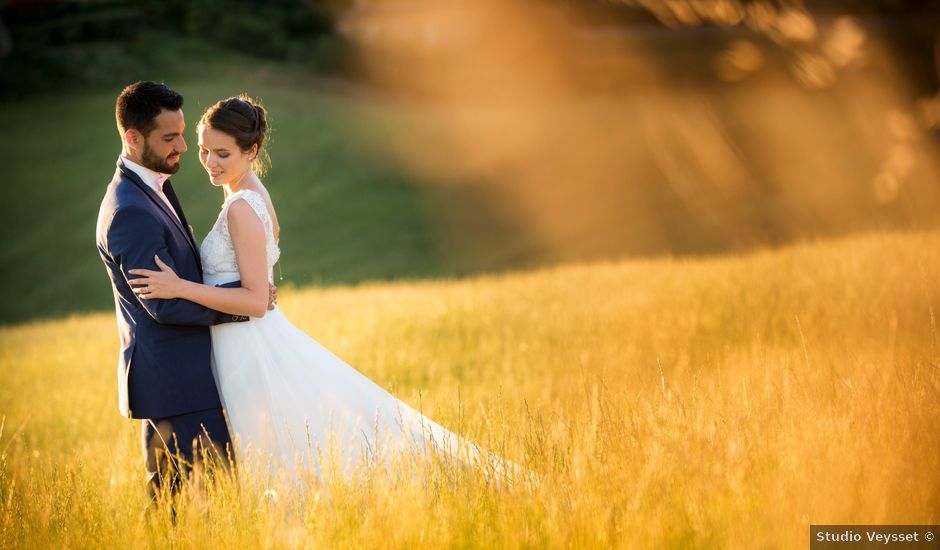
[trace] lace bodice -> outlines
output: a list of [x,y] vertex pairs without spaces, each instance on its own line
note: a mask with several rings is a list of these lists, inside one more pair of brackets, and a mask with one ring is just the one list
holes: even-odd
[[204,277],[209,277],[221,274],[235,274],[239,272],[231,236],[229,232],[227,214],[229,208],[236,200],[243,200],[248,203],[261,220],[265,229],[266,239],[266,250],[267,268],[269,279],[273,281],[273,266],[279,260],[280,250],[274,235],[273,224],[264,199],[258,192],[251,190],[242,190],[233,194],[223,203],[221,211],[215,223],[203,241],[200,251]]

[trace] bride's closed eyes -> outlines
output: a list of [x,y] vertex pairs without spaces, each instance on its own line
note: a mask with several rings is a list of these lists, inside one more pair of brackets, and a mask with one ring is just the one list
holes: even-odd
[[[217,155],[221,158],[227,158],[230,156],[230,152],[225,149],[219,149],[215,151]],[[208,156],[210,150],[200,147],[199,153],[204,156]]]

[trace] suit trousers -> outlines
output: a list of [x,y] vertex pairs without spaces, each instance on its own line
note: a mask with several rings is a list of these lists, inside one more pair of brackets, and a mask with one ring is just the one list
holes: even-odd
[[142,424],[142,445],[145,459],[148,491],[154,500],[167,483],[172,494],[178,492],[182,481],[196,465],[210,466],[204,460],[213,463],[211,467],[231,468],[234,463],[234,452],[224,414],[220,407],[163,418],[143,419]]

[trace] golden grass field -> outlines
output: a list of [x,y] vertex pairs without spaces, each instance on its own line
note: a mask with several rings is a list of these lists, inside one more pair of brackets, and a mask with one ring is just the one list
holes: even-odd
[[0,442],[0,547],[240,548],[529,547],[626,547],[805,548],[810,523],[940,523],[940,351],[936,316],[940,313],[940,232],[875,234],[726,257],[601,262],[453,281],[407,282],[307,290],[281,289],[281,306],[295,323],[372,378],[446,426],[500,451],[542,475],[537,486],[508,489],[487,484],[481,472],[426,469],[427,476],[376,475],[353,481],[335,479],[312,485],[302,498],[271,497],[263,483],[225,479],[183,492],[175,527],[165,513],[147,516],[138,425],[118,416],[114,370],[117,345],[113,314],[95,314],[0,328],[0,414],[5,419]]

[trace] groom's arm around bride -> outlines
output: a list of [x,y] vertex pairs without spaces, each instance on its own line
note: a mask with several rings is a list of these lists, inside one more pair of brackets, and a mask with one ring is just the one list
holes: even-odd
[[[144,269],[159,270],[153,257],[157,256],[180,276],[201,283],[201,274],[193,278],[192,266],[180,265],[190,263],[177,261],[178,254],[172,254],[164,234],[166,228],[150,213],[132,206],[121,208],[115,213],[105,237],[107,245],[106,254],[112,257],[120,271],[120,278],[114,282],[115,291],[120,287],[122,297],[133,299],[134,307],[142,307],[155,322],[168,325],[210,326],[224,323],[244,321],[247,317],[222,313],[183,299],[140,299],[127,282],[136,276],[127,273],[133,269]],[[224,286],[238,286],[238,281]]]

